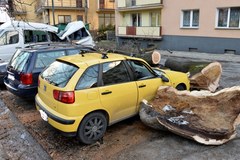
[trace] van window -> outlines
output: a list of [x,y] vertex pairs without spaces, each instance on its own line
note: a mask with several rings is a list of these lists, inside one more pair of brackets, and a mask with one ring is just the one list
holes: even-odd
[[65,52],[63,51],[54,51],[50,52],[41,52],[37,54],[36,62],[35,64],[35,68],[44,68],[50,64],[55,61],[56,58],[63,56],[65,56]]
[[14,44],[19,42],[19,35],[18,31],[7,31],[7,32],[3,34],[0,38],[0,45]]
[[32,30],[24,30],[24,38],[25,44],[30,43],[43,42],[47,42],[48,40],[47,33],[48,35],[48,33],[44,31]]

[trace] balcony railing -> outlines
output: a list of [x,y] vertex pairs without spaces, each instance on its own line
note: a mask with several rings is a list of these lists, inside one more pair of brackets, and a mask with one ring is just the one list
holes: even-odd
[[100,0],[99,2],[99,6],[98,11],[114,11],[115,9],[115,4],[113,0],[113,2],[108,0]]
[[147,27],[148,26],[143,27],[125,26],[127,27],[118,27],[118,36],[129,37],[134,37],[151,38],[161,38],[162,34],[161,36],[161,26],[153,27],[149,27],[151,26]]
[[[78,0],[80,1],[72,0],[54,0],[54,8],[57,9],[84,9],[84,0]],[[40,12],[44,9],[52,9],[52,0],[39,0],[35,8],[36,12]]]
[[120,11],[136,10],[139,9],[146,9],[153,8],[153,9],[157,8],[161,8],[163,5],[163,0],[146,0],[148,1],[142,0],[119,0],[117,4],[117,9]]

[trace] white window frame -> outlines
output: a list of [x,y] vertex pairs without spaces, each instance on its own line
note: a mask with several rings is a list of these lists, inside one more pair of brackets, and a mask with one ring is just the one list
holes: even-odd
[[[238,27],[229,27],[230,22],[231,8],[235,8],[233,7],[226,7],[224,8],[217,8],[217,14],[216,12],[217,17],[216,15],[215,27],[217,28],[230,29],[240,29],[240,16],[239,19],[239,23]],[[222,9],[228,9],[227,22],[227,26],[226,27],[222,26],[218,26],[219,16],[219,10]]]
[[[159,11],[155,11],[157,12],[151,12],[149,13],[149,17],[150,23],[149,21],[149,26],[153,27],[157,27],[161,26],[161,12]],[[155,20],[156,26],[152,26],[152,14],[156,14],[156,16]]]
[[[180,28],[197,28],[195,29],[199,28],[200,16],[200,10],[198,9],[185,9],[187,10],[182,10],[181,13],[181,23]],[[190,11],[190,26],[185,26],[183,25],[184,15],[184,11]],[[193,26],[193,11],[198,11],[199,15],[198,26]]]

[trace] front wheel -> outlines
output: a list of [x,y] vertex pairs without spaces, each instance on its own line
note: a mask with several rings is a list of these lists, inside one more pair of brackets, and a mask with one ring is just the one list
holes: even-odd
[[81,123],[78,130],[78,136],[81,142],[85,144],[92,144],[96,142],[98,140],[102,138],[106,130],[107,126],[107,120],[104,114],[100,112],[93,112],[95,113],[91,113],[84,118]]

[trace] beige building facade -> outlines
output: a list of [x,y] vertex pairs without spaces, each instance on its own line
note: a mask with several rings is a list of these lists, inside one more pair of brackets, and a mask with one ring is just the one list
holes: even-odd
[[[116,24],[116,32],[119,44],[130,39],[137,39],[143,44],[149,43],[149,37],[153,37],[150,39],[157,45],[159,49],[165,49],[185,51],[209,52],[212,53],[231,53],[240,54],[240,4],[239,0],[211,0],[204,2],[201,0],[196,0],[192,1],[186,0],[177,1],[165,0],[161,1],[153,0],[146,1],[142,0],[118,0],[116,4],[116,17],[118,22]],[[157,31],[152,31],[157,27],[153,24],[155,17],[154,12],[159,12],[159,22],[155,23],[160,27],[160,35]],[[138,14],[136,16],[132,14]]]
[[[65,24],[72,21],[81,20],[85,22],[90,24],[90,29],[92,30],[96,30],[103,26],[105,27],[106,26],[110,24],[113,25],[115,24],[115,16],[114,11],[115,7],[114,0],[53,0],[54,3],[52,5],[52,0],[38,0],[38,2],[36,5],[35,9],[38,16],[39,17],[41,17],[41,22],[51,24],[51,25],[56,24]],[[52,18],[55,17],[54,19]]]
[[149,1],[141,0],[117,0],[116,5],[117,5],[116,10],[116,35],[121,38],[127,38],[125,39],[131,38],[135,38],[156,39],[161,39],[161,17],[163,5],[162,4],[162,0],[147,0]]

